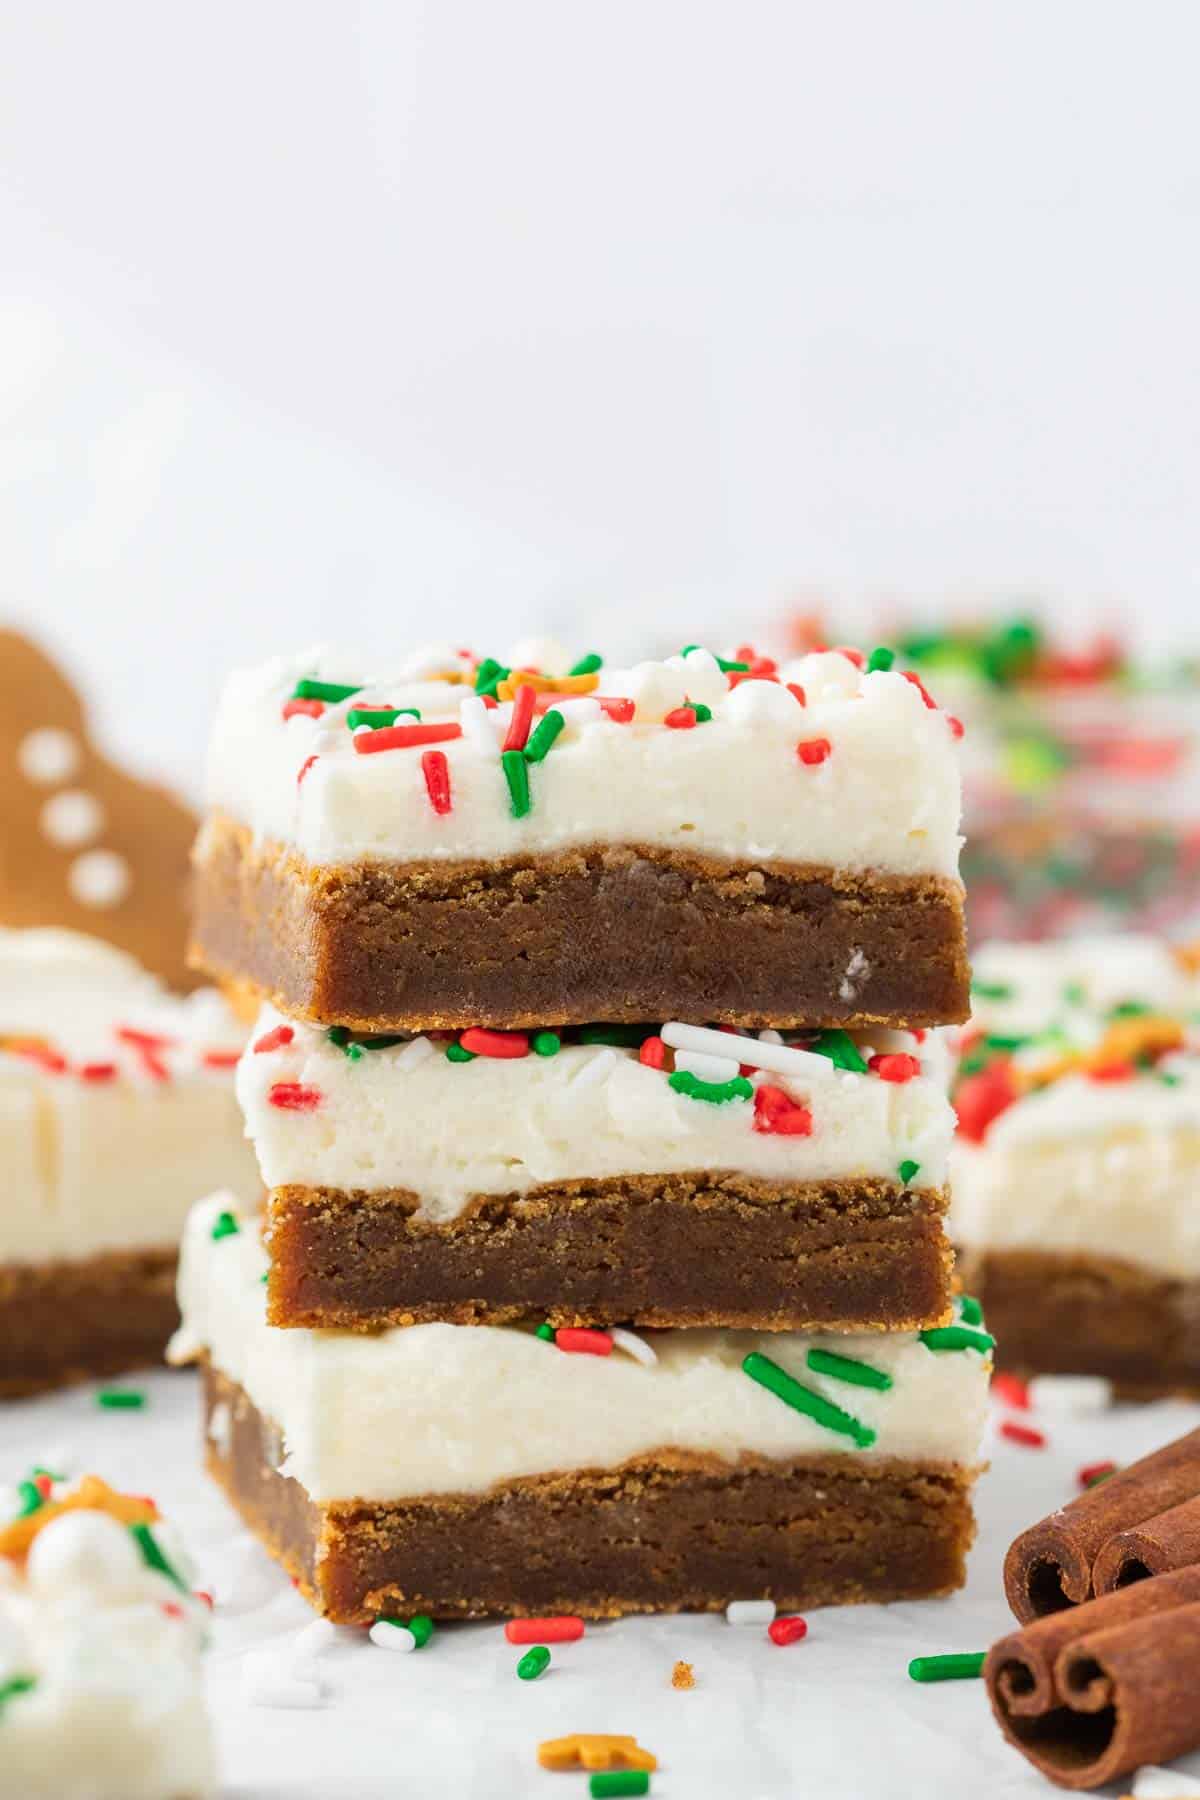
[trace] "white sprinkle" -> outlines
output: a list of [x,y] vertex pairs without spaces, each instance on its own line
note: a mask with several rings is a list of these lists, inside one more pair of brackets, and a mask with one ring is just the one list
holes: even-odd
[[773,1028],[766,1028],[758,1033],[758,1041],[763,1044],[778,1045],[783,1045],[784,1041],[781,1033]]
[[228,1456],[232,1434],[232,1419],[229,1404],[224,1401],[218,1401],[213,1407],[207,1420],[207,1437],[222,1456]]
[[676,1071],[690,1073],[700,1080],[711,1083],[724,1083],[737,1077],[739,1073],[739,1062],[726,1056],[719,1056],[697,1051],[680,1051],[675,1058]]
[[417,1648],[415,1635],[405,1626],[381,1619],[375,1622],[371,1627],[368,1635],[372,1643],[383,1649],[403,1653],[410,1653]]
[[270,1708],[309,1709],[320,1705],[323,1697],[320,1683],[315,1679],[289,1670],[285,1660],[275,1652],[264,1650],[244,1654],[241,1665],[241,1688],[243,1697],[248,1704]]
[[559,701],[547,710],[561,714],[568,729],[579,729],[603,717],[603,709],[597,701],[589,696],[581,696],[576,698]]
[[670,1021],[663,1026],[660,1035],[665,1043],[677,1050],[727,1056],[730,1044],[735,1042],[739,1061],[755,1068],[794,1076],[807,1081],[832,1079],[838,1072],[829,1058],[790,1046],[766,1042],[761,1038],[739,1036],[735,1039],[725,1032]]
[[1032,1407],[1067,1416],[1091,1416],[1107,1411],[1112,1404],[1113,1394],[1111,1381],[1103,1377],[1075,1375],[1043,1375],[1032,1378],[1029,1385],[1029,1396]]
[[55,793],[44,803],[39,820],[40,831],[48,841],[63,848],[78,848],[95,839],[104,827],[104,812],[99,802],[87,792],[76,788]]
[[499,756],[499,742],[489,716],[489,711],[480,696],[471,694],[464,697],[460,705],[460,722],[464,738],[488,757]]
[[1200,1781],[1171,1769],[1155,1766],[1146,1766],[1138,1771],[1133,1782],[1132,1793],[1136,1800],[1186,1800],[1192,1796],[1200,1796]]
[[299,1662],[307,1662],[322,1656],[332,1648],[339,1636],[339,1628],[327,1618],[316,1618],[300,1629],[291,1645],[293,1660]]
[[624,1351],[642,1365],[648,1367],[654,1366],[658,1360],[656,1352],[646,1340],[637,1334],[623,1327],[612,1327],[609,1332],[614,1348]]
[[616,1051],[611,1047],[604,1047],[586,1063],[571,1082],[571,1089],[575,1091],[597,1084],[608,1077],[617,1064],[618,1059]]
[[395,1059],[395,1069],[409,1071],[421,1064],[434,1053],[434,1045],[429,1037],[422,1035],[414,1038],[399,1052]]
[[748,1626],[769,1625],[776,1616],[776,1604],[769,1600],[743,1600],[728,1603],[725,1614],[728,1624],[736,1626]]
[[81,760],[79,745],[73,735],[66,731],[44,726],[29,733],[20,740],[17,753],[20,769],[28,780],[43,785],[51,785],[66,780],[76,772]]
[[129,891],[132,880],[130,868],[124,857],[112,851],[97,849],[85,852],[73,860],[68,869],[67,883],[72,896],[82,905],[99,909],[105,909],[119,904]]

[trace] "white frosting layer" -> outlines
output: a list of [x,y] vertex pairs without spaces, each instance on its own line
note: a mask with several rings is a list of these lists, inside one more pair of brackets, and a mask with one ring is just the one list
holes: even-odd
[[[234,1099],[231,1059],[240,1049],[246,1033],[215,990],[181,999],[170,995],[132,959],[93,939],[65,931],[0,932],[0,1136],[5,1152],[7,1204],[0,1208],[0,1263],[82,1258],[108,1250],[166,1248],[177,1243],[188,1206],[216,1184],[233,1186],[249,1200],[257,1189],[257,1172]],[[150,1035],[151,1049],[118,1034],[124,1031]]]
[[[204,1704],[201,1659],[204,1609],[163,1575],[147,1567],[129,1530],[104,1513],[79,1510],[50,1521],[34,1541],[24,1568],[0,1556],[0,1691],[10,1679],[31,1679],[35,1685],[0,1702],[0,1792],[28,1800],[202,1800],[216,1792],[215,1758]],[[165,1528],[156,1524],[151,1530],[160,1541]]]
[[1200,1279],[1200,1050],[1194,1022],[1200,991],[1164,943],[1133,936],[986,947],[975,959],[974,1023],[993,1035],[1031,1038],[1013,1051],[1015,1067],[1032,1069],[1073,1050],[1091,1051],[1102,1042],[1116,1009],[1133,1004],[1184,1024],[1186,1047],[1124,1081],[1098,1081],[1074,1072],[1024,1094],[992,1122],[981,1144],[958,1138],[951,1158],[952,1232],[958,1242],[969,1248],[1040,1250],[1101,1255],[1183,1279]]
[[[903,1084],[839,1070],[824,1056],[795,1055],[800,1074],[755,1073],[751,1084],[780,1087],[812,1113],[811,1136],[774,1135],[756,1131],[754,1103],[745,1099],[713,1104],[673,1091],[664,1072],[641,1064],[635,1049],[565,1044],[556,1055],[450,1063],[443,1045],[422,1037],[349,1060],[320,1029],[298,1024],[267,1008],[257,1024],[238,1070],[237,1090],[265,1184],[355,1189],[405,1188],[421,1196],[421,1215],[436,1221],[455,1217],[475,1194],[525,1193],[540,1184],[576,1179],[694,1171],[734,1171],[779,1182],[878,1177],[897,1182],[901,1161],[920,1165],[909,1186],[943,1184],[955,1118],[947,1098],[946,1045],[932,1032],[919,1045],[911,1035],[876,1030],[870,1042],[918,1055],[925,1073]],[[270,1101],[279,1083],[297,1083],[320,1096],[312,1111],[284,1110]],[[253,1046],[281,1023],[295,1034],[287,1045],[259,1054]],[[719,1034],[733,1058],[716,1078],[737,1074],[737,1037]],[[746,1056],[764,1051],[754,1037],[742,1040]]]
[[[185,1232],[179,1286],[183,1324],[172,1353],[176,1361],[205,1351],[285,1433],[286,1470],[316,1499],[384,1500],[407,1495],[483,1490],[500,1481],[555,1471],[609,1467],[667,1447],[702,1452],[733,1462],[745,1453],[780,1459],[812,1454],[910,1458],[940,1464],[972,1465],[977,1457],[985,1413],[990,1359],[973,1350],[935,1352],[910,1333],[859,1337],[686,1330],[647,1334],[658,1354],[652,1367],[624,1355],[572,1355],[522,1330],[435,1324],[390,1330],[378,1335],[271,1329],[265,1324],[264,1252],[251,1227],[214,1241],[211,1228],[230,1197],[217,1195],[195,1207]],[[878,1433],[870,1449],[794,1410],[747,1377],[740,1364],[749,1351],[760,1352]],[[861,1359],[892,1375],[894,1386],[886,1392],[852,1386],[806,1368],[806,1353],[813,1345]]]
[[[732,688],[707,651],[599,674],[602,694],[636,700],[634,722],[617,724],[589,699],[565,701],[566,727],[544,761],[528,765],[533,809],[514,819],[499,753],[512,714],[511,702],[485,713],[469,687],[428,678],[436,672],[470,667],[454,651],[434,649],[382,670],[367,670],[352,658],[321,649],[232,675],[224,692],[211,744],[207,791],[211,807],[250,826],[257,837],[293,845],[314,865],[336,865],[367,858],[397,861],[525,855],[596,843],[643,844],[754,861],[770,860],[907,874],[956,875],[961,782],[946,715],[927,707],[917,689],[898,672],[863,673],[837,652],[806,656],[780,674],[804,688],[804,705],[779,683],[751,680]],[[426,790],[419,748],[357,754],[344,714],[372,703],[419,709],[424,723],[463,722],[463,737],[437,745],[449,765],[453,810],[435,813]],[[281,715],[299,678],[370,683],[350,699],[327,707],[321,718]],[[668,729],[660,721],[687,698],[711,708],[712,719],[691,729]],[[830,744],[825,761],[806,766],[796,745],[819,738]]]

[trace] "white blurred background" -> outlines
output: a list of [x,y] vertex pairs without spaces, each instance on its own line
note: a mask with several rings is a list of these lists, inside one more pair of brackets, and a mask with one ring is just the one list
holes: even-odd
[[83,677],[114,745],[193,789],[214,689],[227,665],[322,636],[380,645],[446,635],[488,652],[546,625],[580,649],[744,636],[813,591],[853,607],[886,592],[954,603],[1040,594],[1070,629],[1126,616],[1152,649],[1191,635],[1200,589],[1200,165],[1196,113],[1200,10],[1191,0],[824,0],[650,0],[106,1],[4,0],[0,29],[0,615],[36,630]]

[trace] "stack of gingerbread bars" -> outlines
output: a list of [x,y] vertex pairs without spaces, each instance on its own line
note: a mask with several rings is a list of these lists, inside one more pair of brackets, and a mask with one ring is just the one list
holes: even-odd
[[944,1217],[952,1124],[940,1026],[967,1014],[954,724],[884,651],[810,653],[791,666],[697,649],[621,671],[541,645],[499,661],[436,648],[383,671],[321,652],[232,677],[216,725],[196,871],[195,957],[222,982],[263,1003],[237,1081],[267,1194],[261,1223],[216,1196],[192,1214],[182,1261],[180,1354],[205,1365],[208,1466],[238,1510],[321,1610],[336,1620],[716,1608],[743,1596],[794,1606],[939,1594],[961,1581],[992,1346],[972,1302],[955,1299]]

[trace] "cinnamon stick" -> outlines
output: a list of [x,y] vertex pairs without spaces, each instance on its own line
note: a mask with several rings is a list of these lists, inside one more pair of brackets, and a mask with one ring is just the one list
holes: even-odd
[[1093,1565],[1092,1583],[1095,1594],[1100,1595],[1165,1572],[1200,1563],[1200,1501],[1199,1497],[1183,1502],[1137,1526],[1118,1532],[1103,1546]]
[[1103,1481],[1019,1536],[1010,1548],[1003,1565],[1005,1590],[1012,1613],[1023,1623],[1087,1601],[1094,1592],[1093,1569],[1099,1555],[1110,1540],[1200,1496],[1200,1433],[1198,1429]]
[[1005,1736],[1043,1775],[1060,1786],[1076,1790],[1097,1787],[1145,1763],[1165,1763],[1200,1745],[1200,1685],[1194,1676],[1200,1654],[1200,1566],[1195,1565],[1143,1580],[1034,1622],[1001,1640],[989,1651],[983,1672],[993,1712]]

